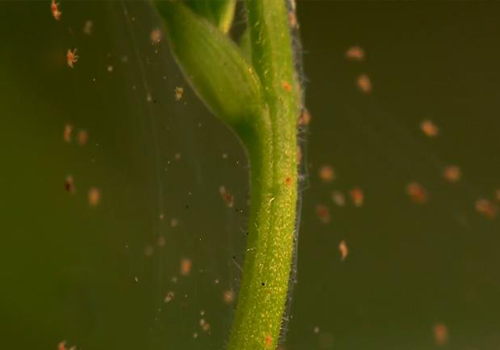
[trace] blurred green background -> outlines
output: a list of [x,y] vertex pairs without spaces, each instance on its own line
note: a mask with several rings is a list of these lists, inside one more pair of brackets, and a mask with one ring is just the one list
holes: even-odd
[[[50,1],[2,2],[0,27],[1,157],[0,238],[0,348],[56,349],[62,340],[78,349],[224,349],[229,332],[244,254],[248,204],[248,165],[241,145],[230,131],[206,111],[184,80],[169,54],[166,40],[153,43],[150,34],[162,25],[149,3],[141,1],[62,1],[60,22],[51,17]],[[303,205],[298,246],[298,276],[283,349],[293,350],[326,349],[497,349],[500,345],[499,219],[482,216],[474,207],[481,197],[499,205],[494,193],[499,187],[500,89],[499,2],[381,2],[299,1],[297,5],[303,47],[307,106],[313,118],[308,129],[300,134],[304,149]],[[426,188],[429,200],[423,204],[413,203],[404,190],[413,181]],[[463,177],[455,185],[443,179],[442,172],[448,165],[459,165]],[[437,138],[426,137],[418,127],[427,118],[440,127]],[[359,45],[366,54],[361,63],[346,59],[346,50]],[[373,91],[364,94],[355,84],[362,73],[370,78]],[[336,179],[326,183],[317,175],[324,164],[333,167]],[[349,198],[349,191],[359,187],[364,195],[364,204],[357,208]],[[219,195],[221,185],[234,196],[234,206],[229,208]],[[66,66],[66,51],[76,49],[79,57],[73,68]],[[343,208],[332,202],[332,191],[340,191],[347,199]],[[332,219],[323,223],[316,211],[324,206]],[[350,253],[342,260],[338,245],[344,240]],[[101,195],[96,206],[88,202],[93,188]],[[73,126],[70,143],[64,140],[65,125]],[[78,136],[83,129],[89,135],[86,144],[79,145]],[[73,179],[74,193],[65,188],[68,175]],[[183,87],[183,96],[177,101],[175,88]],[[182,273],[183,261],[190,261],[191,269]],[[234,31],[241,31],[244,24],[238,19]]]

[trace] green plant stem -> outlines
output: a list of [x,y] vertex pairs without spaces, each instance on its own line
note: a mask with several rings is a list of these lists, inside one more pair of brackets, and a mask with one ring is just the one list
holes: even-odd
[[221,30],[216,27],[217,22],[205,12],[209,4],[191,3],[191,7],[180,1],[158,1],[156,5],[163,16],[172,50],[186,77],[205,104],[238,134],[246,147],[250,162],[251,200],[247,247],[244,269],[235,318],[228,346],[228,350],[274,350],[277,346],[288,290],[293,255],[297,197],[297,152],[296,125],[300,111],[301,95],[294,66],[288,15],[284,0],[246,0],[248,15],[248,33],[242,50]]
[[243,138],[248,150],[251,167],[251,208],[249,224],[249,231],[242,283],[238,298],[238,303],[228,349],[233,350],[247,350],[276,349],[288,291],[293,251],[297,196],[297,152],[296,129],[297,118],[300,111],[298,86],[293,61],[287,11],[283,0],[246,0],[250,35],[252,62],[262,83],[264,98],[267,106],[268,122],[256,125],[257,131],[255,137]]

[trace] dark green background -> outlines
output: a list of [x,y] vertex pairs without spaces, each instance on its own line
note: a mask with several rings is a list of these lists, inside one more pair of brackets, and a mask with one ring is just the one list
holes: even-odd
[[[49,1],[2,2],[0,9],[0,91],[1,95],[0,158],[0,348],[55,349],[62,339],[80,349],[224,349],[234,311],[221,300],[224,291],[238,286],[245,245],[248,167],[242,148],[233,134],[202,107],[171,59],[165,42],[153,47],[148,34],[161,24],[149,4],[142,2],[62,1],[62,21],[52,19]],[[328,349],[436,349],[432,327],[440,322],[448,327],[449,342],[441,348],[472,350],[497,349],[500,345],[499,223],[475,213],[474,204],[479,197],[492,199],[499,186],[500,77],[499,2],[376,2],[299,1],[298,10],[303,46],[307,104],[313,119],[308,131],[300,135],[307,150],[307,177],[301,185],[304,203],[299,236],[298,273],[285,348],[291,350]],[[355,186],[364,189],[365,206],[336,208],[331,199],[332,190],[347,192]],[[415,180],[429,191],[429,203],[420,206],[408,200],[404,187]],[[90,132],[87,146],[62,141],[66,122]],[[452,163],[462,167],[463,180],[454,186],[441,178],[442,169]],[[420,132],[419,123],[429,117],[441,128],[439,138],[429,139]],[[345,50],[355,44],[365,48],[366,61],[358,63],[346,61]],[[365,72],[374,84],[370,96],[357,90],[354,79]],[[323,163],[335,167],[336,180],[325,185],[316,174]],[[94,185],[100,189],[103,198],[96,208],[88,207],[87,190]],[[227,209],[218,192],[222,184],[235,195],[235,207]],[[324,225],[316,216],[316,205],[326,205],[331,209],[332,221]],[[180,259],[191,258],[194,264],[189,277],[178,276]],[[65,65],[65,52],[76,47],[80,58],[72,70]],[[64,178],[71,173],[77,191],[72,195],[64,191]],[[343,263],[337,248],[341,239],[348,243],[349,255]],[[212,329],[208,335],[199,326],[202,309]],[[86,19],[94,22],[92,36],[81,33]],[[179,85],[186,89],[180,102],[175,101],[174,90]],[[168,291],[175,291],[175,299],[166,305],[162,302]],[[143,253],[150,245],[155,247],[151,258]],[[157,247],[158,237],[165,237],[165,247]],[[174,229],[169,223],[173,217],[180,222]]]

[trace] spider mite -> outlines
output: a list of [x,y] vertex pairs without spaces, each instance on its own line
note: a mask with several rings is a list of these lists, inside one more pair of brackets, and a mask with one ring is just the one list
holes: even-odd
[[443,172],[443,176],[447,181],[451,183],[455,183],[459,181],[461,177],[461,172],[459,167],[455,166],[449,166],[445,168]]
[[343,261],[347,258],[349,251],[346,243],[343,239],[339,244],[339,250],[341,254],[341,260]]
[[427,119],[425,120],[423,120],[420,125],[420,128],[424,134],[428,137],[434,137],[438,136],[439,132],[439,129],[431,120]]
[[233,207],[234,203],[234,197],[224,186],[220,186],[219,190],[221,197],[228,207]]
[[59,5],[61,4],[55,2],[55,0],[52,0],[51,4],[51,8],[52,14],[55,20],[60,20],[62,13],[59,9]]
[[152,30],[150,34],[150,39],[153,45],[160,43],[162,36],[161,30],[158,28],[156,28]]
[[68,349],[66,346],[66,341],[61,341],[58,345],[58,350],[76,350],[76,346],[72,346]]
[[59,342],[58,346],[58,350],[66,350],[66,341],[63,341]]
[[173,228],[177,227],[179,223],[178,219],[174,218],[173,217],[170,221],[170,226]]
[[88,201],[91,207],[92,206],[96,206],[99,204],[101,196],[100,190],[96,188],[90,188],[88,195]]
[[364,49],[358,46],[354,46],[352,47],[351,47],[347,50],[345,55],[348,60],[353,61],[363,61],[365,57],[365,54]]
[[233,302],[235,298],[235,294],[233,290],[231,289],[230,289],[223,292],[223,299],[224,303],[228,305],[233,303]]
[[359,188],[355,187],[357,188],[353,188],[350,192],[351,199],[353,203],[356,207],[360,207],[363,205],[364,201],[364,196],[363,191]]
[[93,30],[93,22],[91,20],[87,20],[84,25],[83,29],[83,33],[87,35],[91,35]]
[[326,224],[326,223],[330,222],[331,218],[331,215],[328,207],[322,204],[316,206],[316,213],[318,217],[320,220],[321,221]]
[[78,142],[81,146],[83,146],[87,143],[89,135],[87,131],[82,129],[82,130],[79,131],[77,136]]
[[192,260],[190,259],[185,258],[181,260],[180,269],[180,274],[183,276],[187,276],[190,274],[192,265]]
[[332,199],[335,204],[340,207],[341,207],[345,206],[346,202],[346,201],[345,197],[343,193],[339,191],[333,191],[332,194]]
[[203,318],[201,318],[199,322],[200,326],[204,332],[209,332],[211,327],[210,328],[210,324]]
[[332,182],[335,178],[335,174],[334,170],[331,166],[327,165],[323,165],[319,170],[319,176],[325,183]]
[[66,191],[70,193],[74,193],[75,190],[74,185],[74,180],[72,176],[70,175],[68,175],[65,180],[65,185],[64,183],[65,189]]
[[492,219],[497,216],[497,207],[490,201],[486,199],[482,198],[476,201],[475,206],[477,212],[481,214],[490,219]]
[[370,79],[368,75],[364,74],[362,74],[358,76],[356,83],[359,90],[367,94],[371,93],[372,89],[372,84]]
[[175,93],[175,97],[176,101],[180,101],[182,99],[184,92],[184,88],[182,87],[177,87],[174,89]]
[[271,348],[273,341],[273,339],[271,335],[267,335],[265,338],[265,347],[267,348]]
[[282,84],[285,90],[290,92],[291,90],[292,92],[292,86],[287,81],[283,81]]
[[73,68],[75,63],[78,61],[79,56],[76,54],[77,50],[78,49],[71,50],[70,48],[67,52],[67,65],[71,68]]
[[164,299],[164,303],[168,303],[174,299],[175,295],[176,294],[172,291],[169,291]]
[[413,200],[413,202],[421,204],[427,202],[428,197],[427,192],[423,186],[416,182],[412,182],[407,185],[406,190],[407,195]]
[[66,142],[71,142],[71,135],[73,130],[73,126],[70,124],[66,124],[64,128],[64,130],[63,137]]
[[447,343],[448,339],[448,329],[446,325],[444,324],[439,323],[434,326],[434,335],[435,343],[438,345],[443,345]]

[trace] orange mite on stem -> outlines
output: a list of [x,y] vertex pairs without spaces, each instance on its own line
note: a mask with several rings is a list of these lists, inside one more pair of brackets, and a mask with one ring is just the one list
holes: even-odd
[[267,348],[271,348],[273,341],[272,337],[271,335],[267,335],[265,338],[265,347]]
[[287,81],[283,81],[282,84],[285,89],[286,90],[290,92],[291,90],[292,92],[292,86]]

